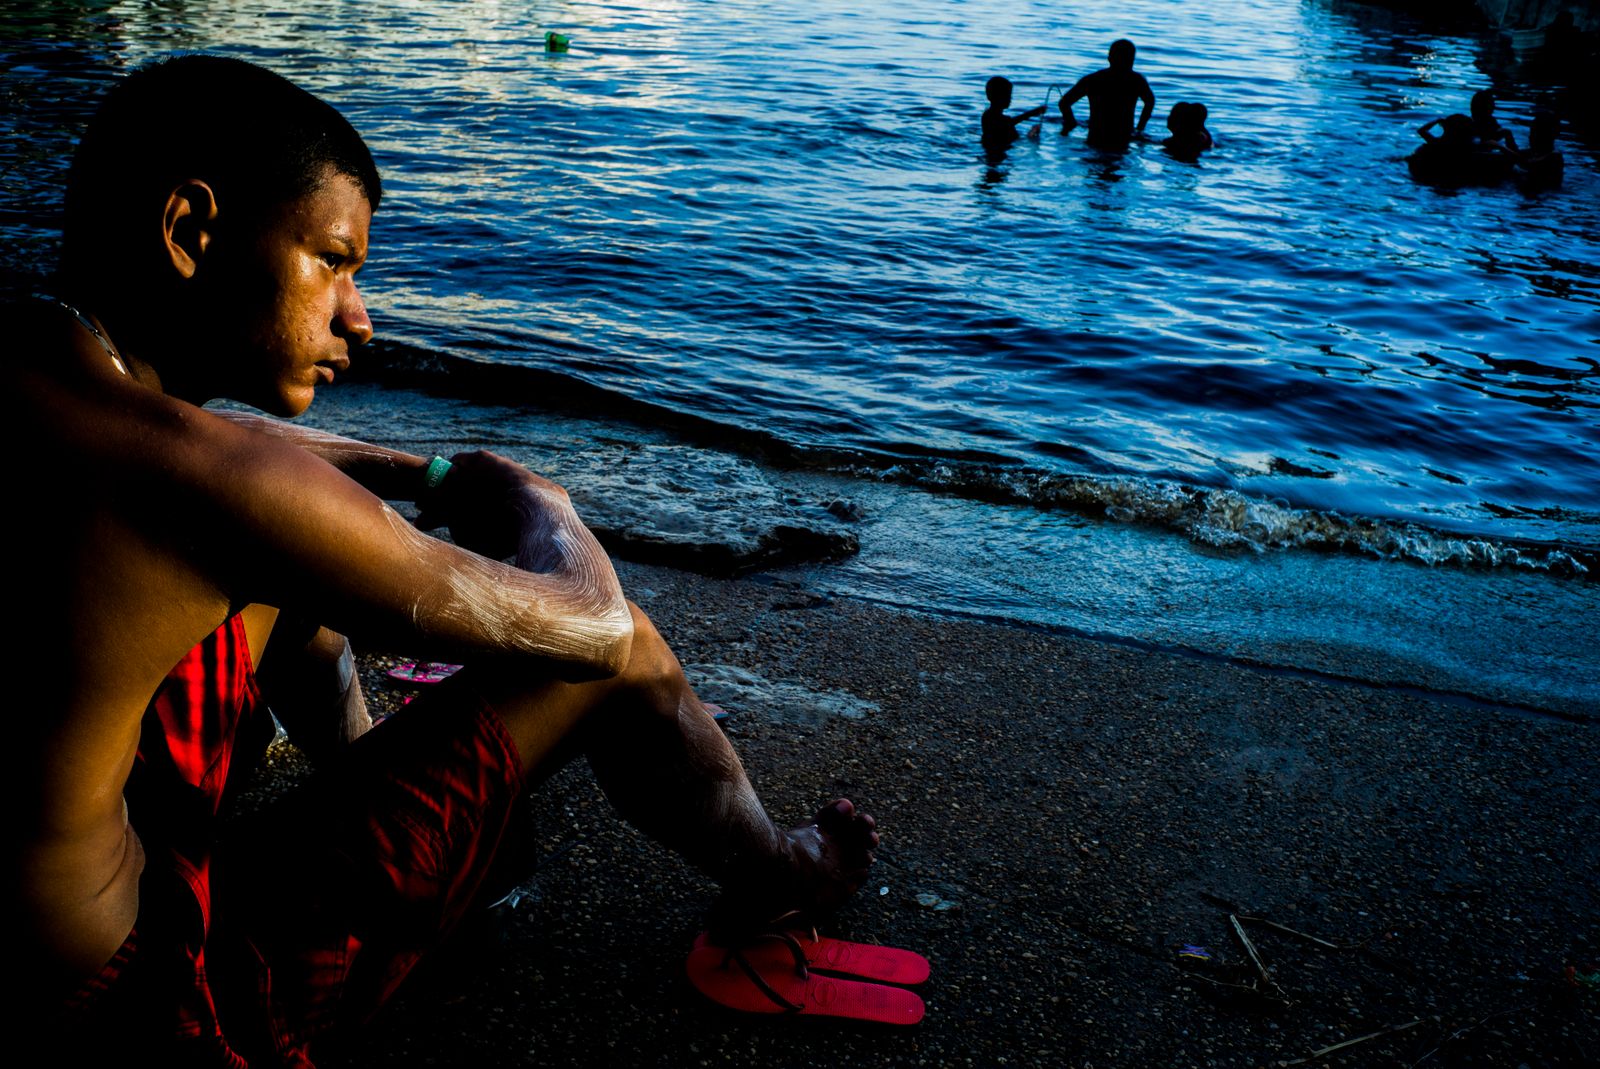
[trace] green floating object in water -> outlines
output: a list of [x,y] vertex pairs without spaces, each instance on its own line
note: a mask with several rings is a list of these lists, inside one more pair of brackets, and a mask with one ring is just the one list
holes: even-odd
[[552,31],[548,31],[545,36],[545,46],[547,52],[567,52],[569,49],[570,37]]

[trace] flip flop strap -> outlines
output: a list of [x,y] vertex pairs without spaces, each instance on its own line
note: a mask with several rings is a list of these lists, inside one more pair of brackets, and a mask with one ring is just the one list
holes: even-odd
[[[787,1012],[801,1012],[805,1004],[791,1002],[770,985],[749,962],[738,946],[729,949],[723,963],[725,968],[730,962],[736,963],[745,974],[758,988],[762,993]],[[776,939],[786,944],[795,960],[796,972],[803,979],[809,975],[804,952],[796,940],[784,933],[774,932],[757,935],[755,939]]]

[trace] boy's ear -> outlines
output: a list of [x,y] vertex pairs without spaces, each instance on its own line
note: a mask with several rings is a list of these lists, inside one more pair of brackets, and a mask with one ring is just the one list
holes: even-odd
[[173,188],[166,199],[162,219],[165,255],[182,278],[193,278],[214,237],[218,211],[215,195],[211,187],[202,180],[188,180]]

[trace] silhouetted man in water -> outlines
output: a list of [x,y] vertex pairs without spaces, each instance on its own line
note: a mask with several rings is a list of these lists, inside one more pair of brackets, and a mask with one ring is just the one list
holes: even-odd
[[[1088,142],[1096,147],[1115,150],[1125,148],[1134,137],[1142,134],[1153,109],[1155,98],[1145,78],[1133,70],[1136,50],[1131,40],[1119,39],[1110,46],[1108,67],[1081,78],[1060,100],[1064,134],[1078,125],[1072,106],[1087,95],[1089,101]],[[1142,101],[1143,106],[1136,124],[1133,117],[1135,101]]]

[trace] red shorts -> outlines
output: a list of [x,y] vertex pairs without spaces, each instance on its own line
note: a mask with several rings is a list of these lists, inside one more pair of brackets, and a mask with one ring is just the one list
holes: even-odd
[[189,888],[153,856],[141,881],[141,907],[135,935],[68,1011],[69,1035],[92,1046],[171,1050],[167,1064],[309,1066],[313,1041],[370,1018],[419,960],[448,934],[477,898],[523,786],[519,754],[499,717],[460,680],[429,692],[358,740],[342,758],[270,808],[227,827],[211,861],[209,926]]

